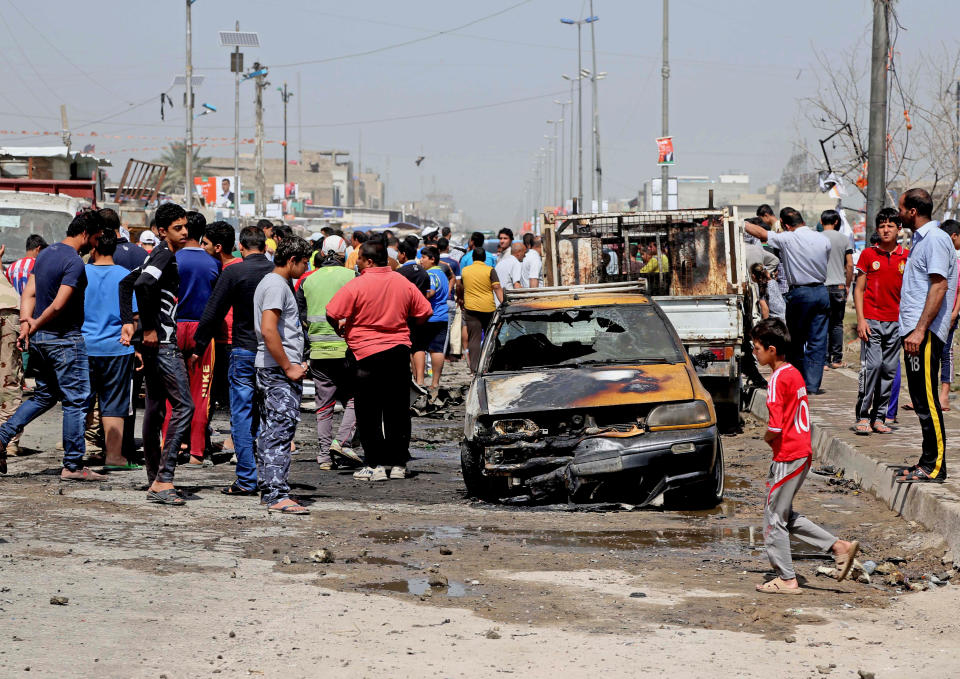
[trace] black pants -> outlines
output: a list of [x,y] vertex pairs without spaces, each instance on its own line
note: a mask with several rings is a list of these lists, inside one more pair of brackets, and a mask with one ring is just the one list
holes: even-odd
[[[163,344],[155,349],[143,348],[144,378],[146,389],[146,405],[143,422],[143,445],[148,481],[152,484],[155,479],[165,483],[172,483],[181,443],[188,440],[190,425],[194,410],[188,377],[182,354],[175,344]],[[165,417],[167,400],[171,403],[172,411],[165,438],[161,444],[161,432]]]
[[410,392],[411,373],[409,346],[399,345],[355,362],[354,400],[357,423],[357,433],[362,445],[367,466],[404,466],[409,458],[409,445],[411,437]]
[[[132,374],[132,383],[130,404],[130,408],[127,415],[124,419],[124,426],[122,450],[123,456],[130,462],[139,463],[143,458],[142,453],[137,452],[137,447],[135,441],[135,427],[136,413],[140,397],[144,382],[144,374],[143,370],[134,370]],[[136,359],[134,359],[134,366],[138,365]]]
[[932,478],[946,478],[945,446],[946,442],[945,429],[942,411],[939,399],[940,365],[944,343],[932,331],[928,331],[916,355],[904,353],[909,391],[922,433],[922,451],[919,464]]
[[467,328],[468,336],[469,363],[470,369],[474,373],[478,370],[482,346],[482,342],[483,334],[488,326],[493,314],[492,312],[483,312],[464,309],[463,318],[465,324]]
[[846,308],[847,291],[845,286],[830,285],[828,289],[830,304],[830,312],[828,332],[828,340],[827,363],[841,363],[843,358],[843,324]]

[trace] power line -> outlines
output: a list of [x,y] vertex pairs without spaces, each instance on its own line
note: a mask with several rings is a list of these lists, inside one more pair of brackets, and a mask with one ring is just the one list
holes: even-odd
[[[521,0],[521,1],[498,11],[470,21],[458,26],[433,32],[425,36],[368,50],[330,57],[271,65],[272,69],[324,63],[370,55],[422,42],[451,33],[499,16],[519,7],[528,4],[534,0]],[[203,70],[226,70],[222,67],[215,68],[207,68]]]
[[[22,48],[16,40],[13,32],[2,13],[0,13],[0,20],[4,25],[11,39],[25,60],[37,76],[38,80],[46,86],[54,96],[57,101],[59,97],[46,82],[39,73],[27,56]],[[45,103],[39,98],[31,87],[23,78],[20,74],[18,69],[13,68],[12,71],[24,87],[41,106],[45,106]]]
[[12,0],[8,0],[10,5],[30,27],[34,29],[53,50],[62,58],[90,81],[108,93],[120,99],[124,98],[104,85],[87,72],[80,67],[73,61],[49,38],[28,18]]

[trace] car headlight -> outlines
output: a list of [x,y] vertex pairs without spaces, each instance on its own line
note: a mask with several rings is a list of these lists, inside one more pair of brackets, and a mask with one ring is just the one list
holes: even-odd
[[649,430],[685,427],[696,427],[710,424],[711,420],[710,410],[706,402],[701,400],[668,404],[654,407],[647,416],[647,426]]
[[540,433],[540,428],[534,421],[527,419],[502,419],[493,422],[493,428],[496,433],[502,436],[515,435],[533,436]]

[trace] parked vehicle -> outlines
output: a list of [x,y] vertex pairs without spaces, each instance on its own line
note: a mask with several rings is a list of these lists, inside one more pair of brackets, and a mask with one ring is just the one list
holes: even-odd
[[[745,263],[743,231],[736,209],[709,209],[557,216],[545,214],[542,222],[544,275],[546,285],[573,285],[625,281],[644,281],[656,302],[673,325],[703,384],[711,393],[719,415],[721,429],[728,432],[738,430],[741,398],[741,361],[744,355],[745,323],[749,323],[749,280]],[[663,265],[654,273],[639,273],[643,266],[633,253],[641,253],[649,248]]]
[[524,492],[539,500],[556,497],[581,502],[614,499],[644,505],[657,502],[663,496],[690,504],[713,506],[722,499],[724,487],[723,453],[714,406],[679,338],[660,306],[642,291],[639,282],[506,291],[505,301],[494,315],[483,345],[479,369],[468,392],[461,460],[466,489],[473,496],[490,500]]
[[49,243],[58,242],[64,238],[67,228],[75,215],[81,208],[91,205],[89,201],[73,196],[10,190],[5,186],[0,186],[0,244],[5,245],[4,262],[9,263],[25,255],[25,240],[32,234],[39,234]]

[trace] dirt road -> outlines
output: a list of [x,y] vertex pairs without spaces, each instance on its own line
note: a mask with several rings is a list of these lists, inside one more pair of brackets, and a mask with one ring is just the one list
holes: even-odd
[[[767,570],[759,527],[768,454],[755,423],[726,440],[728,500],[709,512],[593,508],[493,506],[464,498],[458,460],[459,420],[419,418],[415,425],[414,478],[374,485],[357,482],[347,473],[316,470],[312,416],[305,411],[290,479],[313,513],[308,518],[268,516],[254,498],[227,498],[216,491],[233,477],[229,464],[179,473],[178,483],[193,493],[187,508],[161,508],[144,503],[141,472],[114,474],[105,485],[63,485],[56,479],[58,422],[53,412],[24,434],[23,447],[49,451],[11,460],[11,475],[0,482],[0,676],[113,677],[191,677],[438,676],[487,677],[495,674],[587,676],[754,677],[858,676],[860,670],[880,676],[956,677],[960,628],[956,618],[960,589],[952,584],[918,593],[815,576],[816,566],[829,565],[800,544],[799,572],[809,580],[803,597],[769,597],[752,591]],[[900,568],[910,577],[948,570],[938,538],[904,522],[872,498],[814,475],[801,493],[799,509],[838,534],[862,539],[866,560],[905,559]]]

